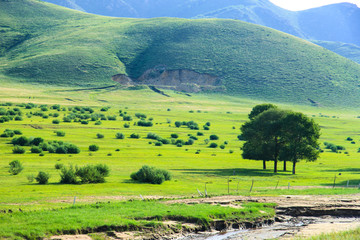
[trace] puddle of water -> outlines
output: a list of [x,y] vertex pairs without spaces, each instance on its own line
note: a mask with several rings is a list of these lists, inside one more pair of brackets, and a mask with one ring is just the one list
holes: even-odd
[[328,228],[328,230],[340,231],[349,230],[342,227],[346,225],[348,226],[352,225],[352,229],[360,226],[360,218],[337,218],[329,217],[325,218],[305,217],[300,217],[298,218],[292,218],[287,221],[282,223],[278,223],[260,228],[254,229],[229,231],[224,233],[210,233],[196,234],[189,236],[180,238],[177,240],[239,240],[243,239],[250,240],[257,240],[280,239],[286,239],[295,235],[299,233],[308,236],[320,234],[326,230],[325,228]]

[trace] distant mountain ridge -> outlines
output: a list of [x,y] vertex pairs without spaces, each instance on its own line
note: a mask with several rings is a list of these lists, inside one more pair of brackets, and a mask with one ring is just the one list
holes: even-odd
[[224,0],[220,1],[216,0],[150,0],[47,0],[45,1],[75,9],[82,9],[87,12],[106,16],[144,18],[163,17],[198,18],[224,18],[242,20],[248,22],[270,27],[302,38],[313,40],[332,41],[356,44],[360,46],[360,9],[355,4],[345,3],[335,4],[297,12],[285,10],[273,4],[267,0]]
[[[160,0],[44,0],[55,4],[100,15],[120,17],[146,18],[161,17],[198,18],[212,18],[233,19],[240,20],[276,29],[304,39],[335,42],[341,42],[360,46],[360,8],[353,4],[347,3],[335,4],[303,11],[294,12],[283,9],[273,4],[267,0],[224,0],[220,1],[216,0]],[[355,55],[351,53],[338,52],[332,48],[330,50],[346,57]],[[351,59],[360,63],[357,57]]]

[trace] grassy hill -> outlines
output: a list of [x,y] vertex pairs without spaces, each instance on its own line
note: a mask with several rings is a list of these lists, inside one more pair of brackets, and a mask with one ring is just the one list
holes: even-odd
[[67,9],[44,2],[32,0],[6,1],[0,0],[0,11],[1,30],[0,41],[0,72],[8,79],[37,83],[77,86],[101,86],[113,84],[110,76],[121,73],[136,78],[149,69],[159,65],[165,65],[169,70],[186,69],[219,77],[227,92],[235,95],[276,101],[306,103],[308,98],[326,105],[352,105],[359,101],[360,66],[355,63],[311,43],[268,28],[233,20],[218,20],[214,19],[192,20],[169,18],[147,19],[128,19],[97,16]]
[[316,44],[332,51],[340,55],[353,60],[354,61],[360,64],[360,47],[356,45],[352,44],[348,44],[340,42],[319,41],[318,41],[311,41]]

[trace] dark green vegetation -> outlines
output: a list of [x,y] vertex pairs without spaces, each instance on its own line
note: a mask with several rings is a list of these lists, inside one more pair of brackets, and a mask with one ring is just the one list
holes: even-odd
[[270,218],[274,216],[274,206],[270,204],[250,203],[243,204],[241,209],[203,204],[190,205],[180,204],[167,204],[155,201],[127,201],[129,202],[111,203],[101,203],[89,205],[78,206],[50,211],[46,210],[25,213],[3,214],[0,215],[0,237],[15,239],[36,239],[50,235],[66,233],[72,233],[85,231],[92,232],[118,230],[124,231],[129,230],[140,230],[143,228],[152,228],[165,229],[161,221],[172,220],[202,225],[205,229],[209,229],[212,222],[216,219],[221,219],[234,222],[251,221]]
[[[90,15],[69,10],[49,4],[31,0],[0,1],[1,20],[0,73],[4,74],[4,79],[46,84],[77,85],[93,87],[106,86],[114,84],[111,79],[113,75],[122,73],[136,79],[147,70],[160,65],[169,70],[185,69],[218,77],[218,83],[224,86],[228,93],[257,98],[289,102],[308,103],[308,99],[324,105],[352,105],[358,103],[360,70],[358,65],[310,43],[270,29],[238,21],[228,20],[192,20],[164,18],[160,19],[117,19]],[[88,121],[82,119],[81,124],[87,125]],[[149,120],[140,124],[150,124]]]
[[170,181],[172,177],[170,172],[166,170],[162,169],[159,169],[145,165],[139,170],[131,174],[131,178],[135,181],[146,183],[158,184],[162,184],[165,181]]
[[14,160],[9,163],[9,173],[13,175],[18,175],[23,169],[24,168],[22,164],[19,160]]
[[242,133],[240,138],[246,141],[242,148],[243,152],[242,154],[243,158],[263,161],[263,169],[266,170],[266,161],[274,161],[274,173],[278,172],[277,165],[279,160],[283,160],[284,165],[283,171],[287,171],[287,161],[292,162],[293,166],[292,174],[296,173],[296,163],[301,160],[316,161],[319,156],[319,145],[318,140],[320,136],[320,129],[319,125],[305,115],[301,113],[282,110],[271,104],[262,104],[254,107],[249,116],[250,121],[247,121],[241,128]]

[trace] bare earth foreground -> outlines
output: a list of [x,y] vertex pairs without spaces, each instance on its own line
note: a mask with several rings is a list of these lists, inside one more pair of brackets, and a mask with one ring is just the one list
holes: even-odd
[[[347,195],[318,196],[304,195],[280,196],[275,197],[229,196],[223,196],[207,198],[181,199],[168,201],[168,203],[178,203],[193,204],[198,203],[219,204],[225,206],[239,207],[234,203],[245,202],[277,203],[275,223],[271,225],[249,230],[237,230],[233,231],[229,229],[228,234],[219,234],[219,232],[192,234],[184,233],[166,237],[166,239],[268,239],[291,239],[295,236],[299,236],[306,237],[326,233],[355,229],[360,227],[360,192],[359,194]],[[141,233],[132,233],[113,233],[106,236],[106,239],[143,239]],[[67,235],[65,236],[54,236],[50,239],[73,240],[87,240],[92,238],[87,235],[75,235],[71,236]],[[145,239],[150,239],[146,236]]]

